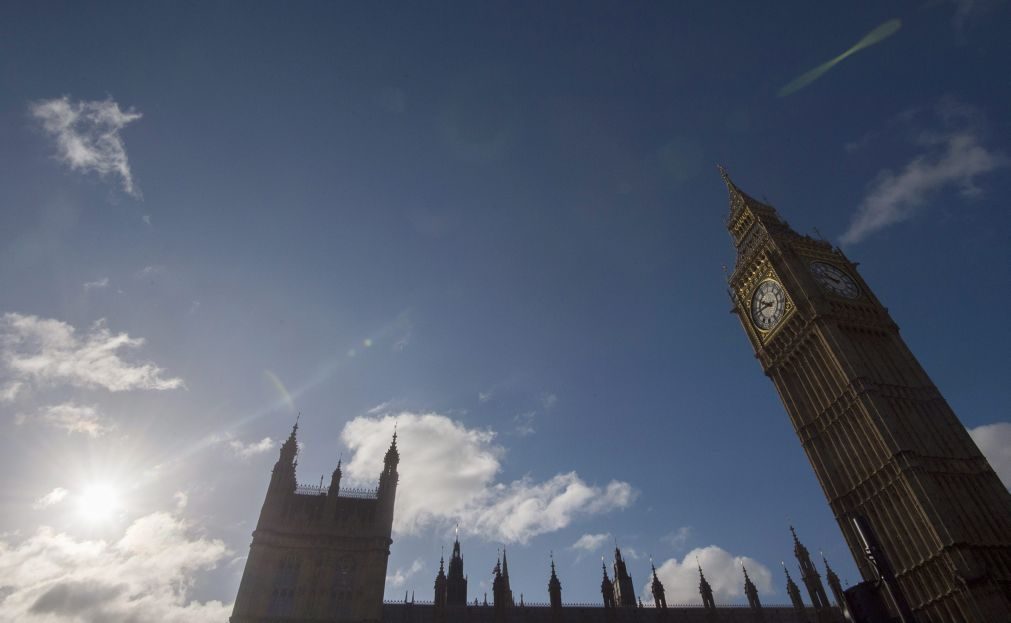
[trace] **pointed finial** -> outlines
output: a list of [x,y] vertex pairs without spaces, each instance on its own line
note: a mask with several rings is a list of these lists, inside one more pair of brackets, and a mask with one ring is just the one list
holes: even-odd
[[459,539],[459,526],[458,522],[455,526],[455,539],[458,543]]
[[730,179],[728,172],[723,165],[718,163],[717,167],[720,174],[725,183],[732,186],[733,182]]

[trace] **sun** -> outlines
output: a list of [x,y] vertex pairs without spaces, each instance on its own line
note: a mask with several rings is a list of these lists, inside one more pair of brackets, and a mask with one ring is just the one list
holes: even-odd
[[88,521],[96,523],[107,521],[113,517],[120,508],[120,498],[119,491],[111,483],[95,483],[88,486],[83,490],[78,499],[78,510],[82,517]]

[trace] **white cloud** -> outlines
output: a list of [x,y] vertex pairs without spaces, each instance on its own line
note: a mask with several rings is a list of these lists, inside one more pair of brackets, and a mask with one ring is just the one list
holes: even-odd
[[131,109],[121,110],[118,103],[109,98],[103,101],[73,101],[65,97],[34,102],[29,105],[30,114],[41,123],[43,128],[56,142],[58,159],[73,170],[96,173],[103,177],[109,174],[119,175],[124,192],[139,197],[140,193],[133,179],[124,143],[120,134],[121,130],[130,123],[141,118],[141,114]]
[[605,533],[591,534],[587,533],[582,535],[579,539],[570,546],[570,549],[579,550],[591,553],[597,551],[612,538],[610,533]]
[[489,390],[488,392],[478,392],[478,398],[479,402],[484,403],[490,401],[493,397],[493,391]]
[[70,433],[82,433],[92,437],[99,437],[113,428],[112,424],[98,412],[94,406],[82,405],[71,402],[59,404],[40,408],[39,416],[45,423]]
[[158,621],[172,623],[217,623],[227,620],[231,607],[218,601],[198,602],[190,598],[195,572],[213,568],[229,553],[223,542],[194,535],[191,526],[176,516],[161,511],[134,520],[119,540],[114,542],[80,540],[47,527],[40,527],[35,534],[18,543],[0,539],[0,575],[3,579],[5,597],[0,603],[0,620],[33,623],[85,622],[122,623],[141,621]]
[[175,502],[175,506],[177,510],[181,511],[187,507],[189,499],[188,494],[184,491],[178,491],[173,494],[173,498]]
[[1011,164],[1011,160],[1001,152],[989,150],[982,144],[980,124],[972,122],[979,115],[969,107],[946,100],[938,107],[938,114],[948,128],[940,132],[922,132],[916,142],[923,150],[903,167],[899,173],[888,170],[881,171],[857,210],[848,229],[839,240],[844,244],[858,243],[871,234],[891,225],[908,220],[914,216],[930,196],[948,187],[956,187],[963,197],[977,196],[983,191],[975,184],[978,177]]
[[4,373],[19,380],[30,380],[43,384],[65,383],[82,388],[103,388],[114,392],[138,389],[166,390],[183,387],[183,381],[178,378],[165,378],[163,369],[151,363],[134,364],[124,361],[120,356],[121,350],[138,348],[144,344],[144,338],[132,338],[127,333],[111,334],[104,320],[99,320],[83,334],[78,334],[73,326],[61,321],[14,313],[5,313],[0,319],[0,362]]
[[691,534],[692,530],[691,526],[681,526],[676,531],[666,534],[660,539],[675,548],[680,548],[686,545],[687,541]]
[[[664,586],[667,603],[700,603],[698,562],[701,566],[706,578],[713,590],[714,598],[717,603],[739,602],[743,596],[743,574],[741,568],[742,563],[747,567],[748,573],[760,593],[768,594],[772,592],[772,574],[766,566],[749,557],[736,556],[715,545],[693,549],[680,562],[674,557],[657,566],[657,574]],[[651,595],[647,582],[641,593],[644,600]]]
[[234,451],[236,455],[244,458],[248,458],[269,451],[275,446],[275,442],[270,437],[266,437],[257,442],[244,443],[238,440],[233,440],[229,441],[229,447]]
[[22,382],[15,381],[7,383],[0,387],[0,402],[10,402],[14,401],[24,385]]
[[1005,486],[1011,489],[1011,423],[1005,422],[1000,422],[993,424],[979,426],[969,430],[969,434],[1003,482]]
[[394,528],[398,533],[416,533],[429,525],[459,523],[462,528],[491,540],[525,543],[534,536],[567,527],[577,517],[603,513],[629,506],[638,494],[627,482],[613,481],[604,487],[587,484],[574,472],[562,473],[540,483],[527,476],[507,484],[493,481],[500,470],[504,449],[493,443],[495,432],[488,430],[470,429],[445,416],[433,413],[417,414],[404,412],[397,415],[357,417],[346,425],[340,436],[354,454],[346,469],[349,479],[359,483],[370,483],[381,470],[383,459],[396,423],[401,456],[400,473]]
[[406,569],[401,567],[396,569],[394,573],[386,576],[386,581],[388,586],[395,588],[403,586],[407,580],[425,568],[421,559],[414,560],[410,567]]
[[82,285],[85,291],[89,291],[93,289],[97,289],[104,288],[108,286],[110,281],[108,277],[104,277],[94,281],[86,282]]
[[33,503],[32,508],[38,510],[44,509],[57,504],[67,497],[69,491],[62,487],[56,487],[45,495],[39,498]]

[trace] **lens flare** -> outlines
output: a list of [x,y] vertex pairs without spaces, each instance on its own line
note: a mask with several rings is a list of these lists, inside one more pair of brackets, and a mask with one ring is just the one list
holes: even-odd
[[819,78],[837,64],[854,53],[877,43],[891,36],[901,28],[901,21],[897,19],[892,19],[878,26],[862,38],[848,50],[831,60],[801,75],[782,88],[778,93],[779,97],[785,97],[807,86]]

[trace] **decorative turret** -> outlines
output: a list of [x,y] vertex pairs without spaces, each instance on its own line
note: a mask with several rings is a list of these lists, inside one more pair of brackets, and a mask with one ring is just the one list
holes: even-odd
[[839,578],[836,573],[832,570],[823,553],[822,554],[823,561],[826,571],[826,575],[827,581],[832,592],[838,608],[848,617],[848,610],[847,603],[845,599],[844,591]]
[[444,561],[443,557],[440,557],[440,565],[434,584],[434,606],[438,609],[444,608],[447,604],[447,579],[444,570]]
[[658,577],[652,558],[650,559],[652,575],[651,590],[654,600],[654,605],[657,609],[666,610],[667,606],[664,587]]
[[397,469],[400,457],[397,445],[397,433],[394,432],[391,444],[384,458],[384,469],[380,475],[377,494],[380,508],[384,518],[392,522],[395,497],[399,477]]
[[298,419],[297,417],[290,434],[279,450],[279,457],[273,468],[267,491],[258,521],[258,526],[263,526],[264,522],[273,520],[281,516],[284,512],[289,496],[293,495],[297,486],[296,474],[298,447],[297,441]]
[[746,568],[742,561],[742,570],[744,577],[744,591],[749,603],[750,608],[759,612],[762,608],[757,588],[748,575]]
[[811,601],[819,620],[826,621],[831,620],[830,605],[819,575],[810,558],[808,550],[799,540],[792,524],[790,529],[794,542],[794,552],[799,564],[802,580],[806,587]]
[[614,578],[615,600],[618,606],[625,607],[636,607],[637,604],[635,595],[633,582],[621,554],[620,550],[616,545],[613,566]]
[[561,609],[562,605],[561,590],[561,585],[556,573],[555,565],[552,553],[550,566],[551,568],[551,573],[548,584],[549,601],[552,609]]
[[279,458],[274,467],[271,483],[271,487],[282,486],[284,490],[293,492],[296,486],[296,479],[295,474],[297,463],[298,446],[297,441],[298,417],[289,436],[281,446],[279,452]]
[[787,592],[793,606],[799,613],[804,613],[805,608],[800,591],[796,583],[792,579],[784,562],[782,563],[787,580]]
[[467,599],[467,579],[464,573],[464,568],[459,539],[459,529],[457,529],[449,566],[447,580],[447,605],[466,605]]
[[603,557],[601,559],[602,564],[603,576],[601,587],[604,608],[608,609],[616,607],[614,591],[614,584],[608,576]]
[[697,561],[700,579],[699,589],[702,599],[704,608],[708,610],[715,610],[716,606],[714,600],[713,591],[706,579],[701,568],[700,563]]
[[341,479],[342,479],[341,461],[339,458],[338,464],[332,474],[328,494],[334,497],[337,497],[339,492]]
[[503,557],[497,560],[493,572],[492,593],[493,591],[493,604],[497,612],[507,608],[513,607],[514,603],[511,591],[508,585],[507,564],[503,564],[504,558],[504,551]]
[[384,458],[384,469],[380,477],[380,488],[385,484],[391,484],[395,486],[398,480],[397,468],[400,460],[399,452],[397,446],[397,433],[394,431],[391,444]]

